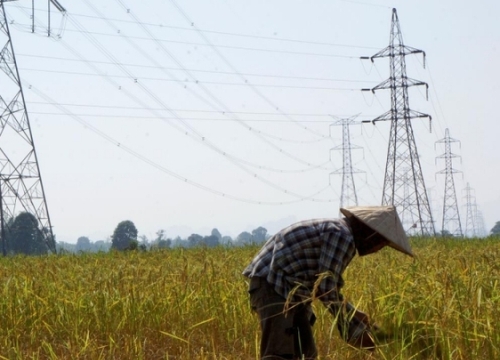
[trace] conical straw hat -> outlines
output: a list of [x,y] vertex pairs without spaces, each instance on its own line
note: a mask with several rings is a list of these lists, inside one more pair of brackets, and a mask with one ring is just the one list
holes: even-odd
[[389,241],[389,246],[404,253],[413,257],[414,256],[410,244],[394,206],[357,206],[353,207],[341,208],[340,211],[347,217],[353,217],[381,235]]

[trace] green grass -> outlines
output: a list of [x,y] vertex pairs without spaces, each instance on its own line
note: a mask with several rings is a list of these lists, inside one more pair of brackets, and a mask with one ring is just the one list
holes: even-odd
[[[259,334],[257,317],[250,311],[244,278],[240,273],[257,251],[257,247],[244,248],[180,249],[155,252],[137,252],[35,257],[9,257],[0,259],[0,359],[257,359]],[[389,248],[374,255],[354,259],[344,275],[346,283],[343,293],[353,303],[369,314],[383,330],[378,335],[379,349],[372,355],[350,347],[340,339],[331,317],[320,303],[313,303],[318,320],[314,328],[321,359],[500,359],[500,332],[496,322],[500,319],[499,262],[500,242],[481,240],[461,241],[413,240],[413,245],[417,258],[413,260]]]

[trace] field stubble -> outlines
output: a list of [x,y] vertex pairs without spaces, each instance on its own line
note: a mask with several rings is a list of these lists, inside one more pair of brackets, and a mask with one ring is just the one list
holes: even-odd
[[[179,249],[151,252],[108,253],[35,257],[9,257],[0,259],[1,292],[0,297],[0,359],[257,359],[259,339],[258,319],[250,311],[246,289],[246,282],[240,273],[257,251],[257,247],[239,248]],[[333,319],[317,300],[313,305],[318,318],[314,329],[321,359],[500,359],[500,294],[498,281],[500,273],[500,242],[491,240],[449,241],[421,239],[412,241],[417,258],[413,260],[388,248],[372,256],[354,259],[344,275],[346,285],[343,292],[347,299],[371,316],[381,329],[376,335],[379,346],[373,354],[351,348],[339,338]]]

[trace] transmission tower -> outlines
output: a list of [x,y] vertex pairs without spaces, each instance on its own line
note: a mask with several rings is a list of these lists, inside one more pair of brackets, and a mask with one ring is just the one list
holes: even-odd
[[478,237],[477,220],[477,207],[475,197],[473,194],[473,190],[468,183],[465,189],[466,223],[465,232],[466,236],[471,237]]
[[342,187],[341,192],[340,207],[353,206],[357,206],[358,202],[354,180],[353,173],[362,173],[363,171],[352,167],[351,149],[363,149],[359,146],[350,143],[350,131],[349,126],[354,123],[354,117],[351,118],[341,119],[329,126],[342,126],[342,144],[329,150],[341,150],[342,154],[343,164],[342,168],[334,171],[330,174],[342,174]]
[[[411,119],[428,117],[430,122],[431,116],[409,109],[408,87],[424,85],[428,88],[428,84],[407,77],[405,55],[422,53],[425,61],[425,52],[404,45],[396,9],[393,9],[389,46],[369,58],[373,62],[375,58],[390,57],[390,78],[371,89],[362,89],[373,91],[387,89],[391,89],[391,110],[372,120],[373,125],[379,121],[390,121],[391,125],[382,198],[382,205],[391,205],[396,206],[404,227],[408,233],[423,235],[435,235],[435,230],[418,154],[411,123]],[[409,188],[405,196],[405,187]],[[366,56],[361,59],[368,59]]]
[[[409,169],[405,169],[407,170],[403,171],[404,175],[403,188],[403,195],[402,199],[403,203],[401,204],[403,208],[408,208],[411,206],[411,202],[412,200],[410,195],[411,191],[411,185],[410,187],[411,181],[410,176],[411,170]],[[411,216],[410,217],[405,219],[407,224],[416,224],[419,220],[415,218],[415,214],[409,211],[407,216]]]
[[49,249],[55,253],[55,244],[37,157],[21,82],[4,5],[9,0],[0,0],[0,42],[3,46],[0,52],[0,81],[2,85],[0,97],[0,219],[2,250],[3,255],[7,255],[6,233],[9,221],[15,218],[20,212],[27,212],[33,215],[38,221],[38,227],[42,237]]
[[445,169],[436,173],[439,174],[445,174],[445,183],[442,225],[442,233],[444,237],[445,234],[450,234],[457,237],[463,237],[463,235],[458,206],[455,188],[454,178],[453,174],[461,172],[453,168],[452,159],[459,157],[459,156],[452,153],[451,148],[451,144],[455,142],[459,142],[459,140],[454,139],[449,136],[449,131],[448,127],[445,131],[445,137],[435,142],[445,144],[445,153],[437,157],[436,159],[445,159]]
[[478,209],[477,208],[476,215],[476,220],[478,235],[479,237],[483,237],[487,236],[487,232],[485,224],[484,219],[482,212]]

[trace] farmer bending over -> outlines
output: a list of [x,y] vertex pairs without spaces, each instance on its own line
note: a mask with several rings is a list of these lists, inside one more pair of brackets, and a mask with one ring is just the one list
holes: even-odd
[[375,206],[377,207],[355,207],[339,209],[347,217],[340,219],[321,219],[298,222],[282,230],[270,238],[242,274],[250,279],[249,290],[251,307],[259,315],[262,334],[260,349],[261,359],[316,359],[317,352],[312,333],[312,328],[315,318],[311,308],[311,301],[315,298],[320,299],[337,321],[337,325],[343,339],[355,347],[371,350],[375,348],[368,316],[344,300],[340,290],[344,284],[342,274],[357,252],[361,256],[374,253],[387,245],[406,254],[413,256],[407,237],[394,207]]

